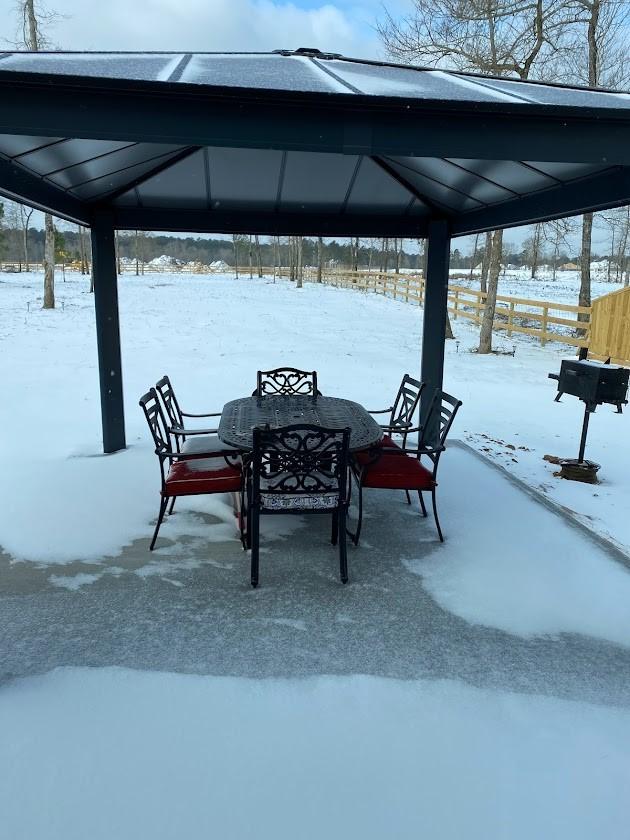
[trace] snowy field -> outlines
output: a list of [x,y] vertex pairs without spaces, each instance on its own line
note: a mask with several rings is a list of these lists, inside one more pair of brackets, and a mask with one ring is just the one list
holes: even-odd
[[[0,691],[0,741],[10,773],[0,773],[0,808],[4,833],[13,840],[205,837],[247,838],[396,837],[547,839],[622,836],[627,826],[626,794],[630,781],[630,711],[617,707],[467,685],[463,680],[404,680],[359,676],[254,680],[125,670],[67,668],[5,684]],[[0,409],[3,480],[0,498],[0,553],[48,575],[60,598],[95,591],[105,580],[93,567],[107,557],[111,574],[124,547],[148,535],[157,509],[158,469],[137,400],[164,372],[169,374],[187,411],[216,411],[228,400],[252,393],[256,369],[287,365],[318,370],[322,392],[379,408],[389,405],[403,373],[419,374],[422,311],[410,305],[348,290],[226,276],[126,275],[119,281],[128,451],[101,458],[100,415],[92,298],[85,278],[69,274],[57,283],[57,311],[41,311],[41,275],[0,275],[0,372],[5,390]],[[630,648],[630,573],[577,535],[564,535],[553,516],[455,446],[441,465],[447,541],[442,551],[403,560],[435,603],[459,622],[497,629],[508,639],[577,634],[596,639],[602,654]],[[461,320],[453,324],[459,343],[447,345],[445,388],[464,401],[453,433],[630,554],[630,455],[628,418],[602,406],[592,418],[587,456],[602,464],[599,486],[561,483],[542,455],[576,455],[583,405],[570,397],[554,404],[555,383],[547,379],[574,350],[552,343],[544,349],[515,337],[516,356],[476,357],[477,330]],[[227,501],[189,501],[164,533],[225,542],[235,537]],[[210,531],[196,513],[196,505],[218,517]],[[68,590],[64,567],[82,568]],[[167,581],[164,555],[153,558]],[[436,541],[430,520],[422,540]],[[241,571],[216,570],[229,579]]]

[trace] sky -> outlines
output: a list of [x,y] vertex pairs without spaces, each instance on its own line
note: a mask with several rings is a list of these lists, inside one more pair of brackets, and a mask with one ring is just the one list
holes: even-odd
[[[178,50],[193,51],[268,50],[306,46],[356,57],[374,58],[383,56],[373,24],[383,13],[382,0],[337,0],[333,2],[310,0],[283,2],[276,0],[142,0],[138,3],[122,0],[99,2],[92,0],[44,0],[48,9],[59,13],[59,19],[49,29],[49,37],[55,48],[83,50]],[[0,0],[0,36],[6,46],[16,43],[18,16],[16,12],[16,0]],[[391,8],[409,6],[404,0],[392,0],[387,5]]]

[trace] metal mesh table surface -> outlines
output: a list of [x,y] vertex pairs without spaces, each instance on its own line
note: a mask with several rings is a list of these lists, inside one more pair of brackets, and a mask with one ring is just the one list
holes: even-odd
[[225,443],[240,449],[249,450],[253,448],[253,428],[268,426],[273,429],[301,423],[335,429],[350,428],[350,450],[359,450],[369,447],[381,439],[383,431],[362,405],[346,399],[322,396],[286,395],[249,397],[232,400],[224,405],[218,429],[218,436]]

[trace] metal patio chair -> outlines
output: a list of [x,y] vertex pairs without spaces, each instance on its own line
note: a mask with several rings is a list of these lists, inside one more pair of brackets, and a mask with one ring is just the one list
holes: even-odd
[[413,432],[421,432],[420,426],[413,427],[413,418],[417,410],[422,392],[425,384],[413,378],[408,374],[404,374],[393,405],[388,408],[380,410],[368,410],[371,415],[389,414],[388,423],[379,424],[385,433],[380,443],[381,446],[399,448],[399,444],[393,439],[393,435],[400,436],[403,448],[406,444],[408,435]]
[[[462,401],[444,392],[436,391],[431,403],[425,425],[421,428],[417,447],[385,447],[379,446],[355,454],[352,461],[352,469],[359,491],[358,505],[359,511],[356,532],[351,535],[354,543],[358,544],[361,530],[363,507],[363,488],[406,490],[406,492],[417,491],[422,512],[426,518],[427,514],[422,493],[426,491],[431,493],[434,518],[440,541],[444,540],[438,516],[436,498],[437,474],[440,457],[446,446],[446,439]],[[426,429],[431,429],[439,419],[439,438],[436,447],[426,441]],[[420,460],[425,457],[430,461],[430,466],[424,466]]]
[[[160,503],[159,515],[149,550],[153,550],[169,501],[171,501],[171,514],[175,500],[178,496],[202,495],[220,493],[238,493],[242,501],[244,490],[243,470],[239,454],[235,451],[218,455],[214,453],[184,453],[174,449],[168,423],[155,389],[151,388],[139,401],[151,432],[159,462],[161,478]],[[244,537],[243,508],[242,503],[239,515],[239,528],[242,541]]]
[[289,366],[272,370],[257,372],[257,386],[252,396],[262,396],[282,394],[287,395],[297,395],[316,396],[321,394],[317,386],[317,371],[303,371]]
[[186,418],[220,418],[221,412],[198,414],[187,413],[182,410],[169,377],[165,375],[155,384],[155,389],[160,399],[168,421],[168,430],[174,441],[176,450],[186,454],[203,453],[209,456],[215,455],[217,456],[238,451],[231,446],[222,442],[218,437],[216,428],[191,428],[186,426]]
[[340,579],[345,584],[348,579],[346,543],[346,526],[349,497],[349,429],[328,429],[311,425],[292,425],[277,429],[254,429],[254,445],[247,483],[247,529],[248,543],[251,549],[251,584],[256,588],[259,580],[260,515],[293,513],[304,514],[316,513],[332,514],[332,526],[331,543],[339,546]]

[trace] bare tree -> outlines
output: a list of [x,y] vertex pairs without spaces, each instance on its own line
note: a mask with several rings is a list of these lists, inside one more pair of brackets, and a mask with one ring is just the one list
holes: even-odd
[[323,251],[323,240],[320,235],[317,242],[317,282],[322,284]]
[[303,236],[295,237],[296,241],[296,287],[301,289],[303,286]]
[[[546,68],[557,62],[557,52],[570,17],[565,9],[568,0],[450,0],[413,0],[412,14],[401,20],[395,19],[389,12],[377,28],[388,53],[402,61],[418,61],[426,65],[453,67],[464,70],[474,70],[501,76],[514,76],[524,80],[534,77],[544,78]],[[480,338],[479,353],[491,352],[492,327],[502,253],[502,234],[494,233],[486,261],[489,268],[486,302]],[[484,283],[484,273],[482,269],[482,291]]]
[[45,238],[44,261],[44,290],[43,309],[55,309],[54,277],[55,251],[55,242],[53,220],[51,214],[45,214]]
[[[21,22],[21,43],[29,50],[36,52],[42,48],[50,45],[44,35],[43,31],[46,25],[52,24],[58,17],[57,13],[46,10],[42,6],[36,11],[33,0],[20,0],[17,7]],[[45,255],[45,265],[49,266],[45,269],[44,292],[44,308],[54,308],[55,304],[54,295],[54,226],[51,214],[45,214]]]
[[[503,230],[498,230],[493,233],[488,280],[488,293],[486,297],[481,326],[478,352],[484,354],[490,353],[492,349],[492,330],[496,306],[496,295],[501,264]],[[490,290],[494,290],[493,295]]]
[[[592,87],[624,87],[630,82],[630,64],[627,60],[628,26],[630,22],[630,7],[625,0],[573,0],[569,4],[573,10],[576,25],[569,40],[570,49],[567,54],[567,66],[571,79]],[[591,268],[593,213],[583,215],[581,241],[579,306],[591,306]],[[588,320],[588,315],[578,313],[578,320]],[[583,334],[585,330],[579,330],[577,334]]]
[[259,235],[255,235],[255,243],[257,259],[257,265],[258,277],[263,278],[262,258],[260,242]]
[[575,220],[571,218],[562,218],[544,223],[543,228],[543,237],[545,241],[551,245],[553,250],[552,257],[552,279],[556,281],[556,276],[561,248],[569,248],[569,236],[575,231]]
[[524,252],[525,256],[528,261],[531,273],[531,278],[536,280],[542,254],[542,246],[544,238],[544,228],[542,223],[538,223],[533,226],[532,236],[525,240],[524,247]]

